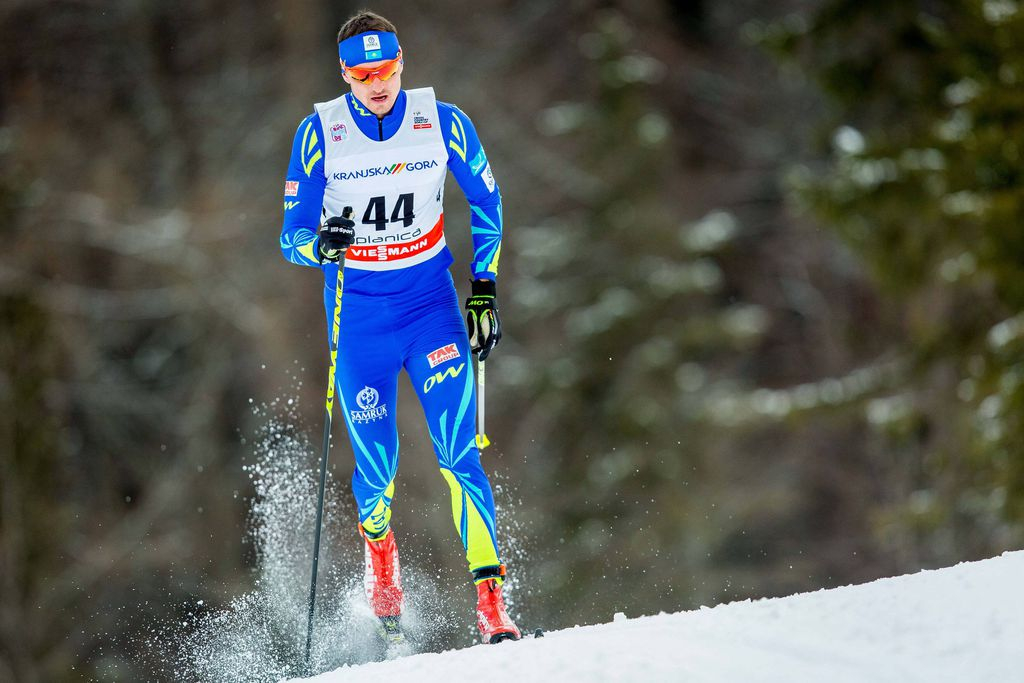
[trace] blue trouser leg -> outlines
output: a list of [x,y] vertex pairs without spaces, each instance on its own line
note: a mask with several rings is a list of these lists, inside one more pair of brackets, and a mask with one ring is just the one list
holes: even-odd
[[[404,364],[421,402],[441,472],[451,490],[453,517],[471,570],[500,564],[495,531],[495,511],[492,493],[475,441],[475,386],[469,342],[450,277],[429,291],[420,292],[417,299],[358,296],[343,301],[338,360],[338,402],[348,428],[356,463],[352,484],[362,526],[373,535],[387,530],[398,462],[398,439],[395,412],[398,373]],[[333,292],[324,294],[329,321],[333,311]]]
[[[343,300],[336,381],[338,408],[347,426],[355,462],[352,480],[353,492],[358,505],[359,521],[372,536],[388,529],[391,513],[390,509],[398,463],[398,438],[396,418],[397,376],[401,369],[401,359],[397,341],[388,320],[389,311],[379,302],[367,301],[365,297],[348,297]],[[333,293],[326,295],[328,320],[333,312]]]
[[433,317],[430,331],[421,335],[417,349],[406,358],[405,366],[422,405],[441,472],[450,487],[454,522],[464,546],[470,570],[499,564],[495,527],[495,509],[491,488],[480,461],[480,454],[476,444],[476,401],[473,367],[466,329],[456,306],[453,316],[447,308]]

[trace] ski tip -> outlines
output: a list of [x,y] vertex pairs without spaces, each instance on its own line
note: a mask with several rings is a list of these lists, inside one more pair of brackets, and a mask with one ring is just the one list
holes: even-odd
[[415,651],[411,643],[407,640],[388,643],[384,656],[385,661],[392,660],[412,655]]

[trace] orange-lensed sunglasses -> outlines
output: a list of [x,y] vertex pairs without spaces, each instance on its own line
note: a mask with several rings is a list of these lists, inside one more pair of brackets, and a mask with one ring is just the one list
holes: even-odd
[[342,62],[342,68],[347,75],[357,81],[364,83],[368,83],[375,77],[382,81],[386,81],[396,74],[402,62],[402,55],[400,50],[398,55],[393,59],[373,68],[368,68],[360,66],[354,66],[350,67],[346,66]]

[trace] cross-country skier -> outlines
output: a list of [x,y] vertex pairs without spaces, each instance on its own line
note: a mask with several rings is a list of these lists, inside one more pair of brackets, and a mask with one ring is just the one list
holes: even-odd
[[[520,638],[520,631],[508,615],[501,595],[505,572],[496,543],[494,502],[489,482],[480,462],[474,423],[476,401],[471,352],[486,360],[501,338],[495,286],[502,233],[501,197],[485,153],[470,119],[456,106],[435,100],[433,88],[402,90],[403,55],[393,23],[374,13],[363,10],[348,20],[338,32],[338,46],[342,77],[352,91],[330,101],[318,104],[296,131],[284,192],[283,255],[292,263],[321,268],[325,278],[324,302],[328,321],[333,317],[338,263],[344,257],[344,284],[337,363],[337,392],[356,460],[352,483],[366,555],[366,592],[372,607],[390,634],[396,632],[403,602],[398,553],[390,518],[399,455],[395,405],[399,372],[405,368],[422,404],[442,475],[450,486],[454,519],[478,593],[477,623],[485,643]],[[445,176],[450,169],[471,206],[471,229],[474,249],[472,295],[467,301],[464,326],[449,266],[454,260],[445,242],[442,201]],[[353,221],[342,216],[346,207],[354,208]]]

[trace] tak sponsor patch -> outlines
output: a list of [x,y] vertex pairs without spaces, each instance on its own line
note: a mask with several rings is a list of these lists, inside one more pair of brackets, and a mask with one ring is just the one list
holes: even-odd
[[426,356],[431,368],[435,367],[442,363],[459,358],[461,355],[455,342],[437,349]]
[[285,181],[284,196],[288,197],[291,196],[297,196],[299,187],[298,181]]
[[348,138],[348,134],[347,129],[344,123],[333,123],[330,128],[330,132],[333,142],[341,142]]

